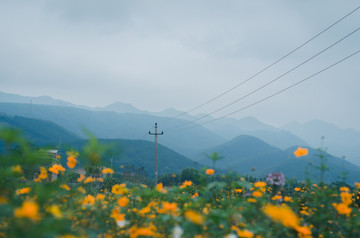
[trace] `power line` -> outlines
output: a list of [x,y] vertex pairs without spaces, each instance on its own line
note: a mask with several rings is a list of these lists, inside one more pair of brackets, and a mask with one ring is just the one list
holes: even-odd
[[217,99],[232,91],[240,86],[254,78],[262,73],[275,65],[292,54],[312,41],[330,29],[355,12],[360,9],[360,5],[358,7],[339,19],[329,26],[314,36],[286,54],[274,62],[259,71],[250,77],[229,89],[224,92],[205,102],[187,111],[181,113],[168,119],[169,120],[177,118],[183,115],[193,111],[204,106],[209,103],[216,100]]
[[236,100],[222,107],[200,117],[190,121],[187,121],[177,126],[178,127],[180,127],[200,120],[220,111],[242,100],[255,93],[271,84],[290,73],[305,64],[318,56],[336,45],[360,30],[360,26],[358,28],[348,34],[335,42],[317,53],[301,63],[282,74],[269,82],[261,86],[247,94]]
[[206,122],[199,124],[194,125],[190,127],[182,128],[184,129],[188,129],[199,126],[203,126],[203,125],[211,123],[218,120],[232,115],[251,107],[256,105],[273,97],[296,86],[320,74],[329,69],[346,60],[354,56],[359,53],[360,53],[360,50],[357,51],[336,62],[313,74],[296,83],[289,86],[273,94],[255,102],[251,104],[240,109],[225,115]]

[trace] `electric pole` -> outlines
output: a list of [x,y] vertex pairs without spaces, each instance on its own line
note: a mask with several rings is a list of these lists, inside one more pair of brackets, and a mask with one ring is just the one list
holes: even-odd
[[155,137],[155,182],[154,180],[155,184],[155,188],[157,186],[158,174],[157,158],[157,136],[159,135],[163,135],[163,132],[159,133],[157,131],[157,123],[155,123],[155,133],[151,133],[149,130],[149,135],[154,135]]

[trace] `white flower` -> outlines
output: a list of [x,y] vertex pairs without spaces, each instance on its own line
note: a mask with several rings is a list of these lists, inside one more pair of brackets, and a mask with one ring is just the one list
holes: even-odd
[[172,238],[181,238],[182,235],[184,231],[183,230],[180,226],[179,227],[178,225],[174,227],[172,231]]
[[116,222],[117,226],[120,226],[118,227],[122,228],[129,224],[129,222],[125,220],[120,220]]
[[233,234],[229,234],[224,237],[226,238],[238,238],[237,235]]

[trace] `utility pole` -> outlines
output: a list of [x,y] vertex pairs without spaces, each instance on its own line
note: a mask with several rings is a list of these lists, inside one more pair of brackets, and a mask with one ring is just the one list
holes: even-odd
[[155,124],[155,133],[151,133],[149,130],[149,135],[154,135],[155,137],[155,188],[157,185],[158,178],[158,174],[157,157],[157,136],[159,135],[163,135],[163,132],[159,133],[157,131],[158,127],[156,122]]

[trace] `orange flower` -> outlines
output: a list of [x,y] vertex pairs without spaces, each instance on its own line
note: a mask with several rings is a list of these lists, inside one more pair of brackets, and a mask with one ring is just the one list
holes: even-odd
[[158,209],[158,211],[160,214],[164,214],[168,212],[170,212],[170,213],[175,215],[177,211],[178,207],[177,209],[177,203],[173,203],[167,202],[166,201],[162,203],[162,208],[160,209]]
[[112,187],[112,191],[110,191],[114,194],[118,194],[117,195],[119,194],[122,195],[126,194],[128,190],[127,191],[126,184],[116,184]]
[[299,226],[299,219],[295,213],[287,206],[277,206],[269,204],[264,207],[264,213],[274,221],[280,223],[282,223],[285,227],[294,228],[294,229]]
[[49,168],[49,171],[55,174],[59,174],[59,171],[65,171],[65,169],[62,165],[58,164],[54,164],[53,166]]
[[266,186],[266,182],[262,181],[259,181],[254,183],[254,187],[260,187],[261,188]]
[[285,196],[284,199],[285,202],[292,202],[292,198],[288,196]]
[[21,207],[14,210],[14,216],[20,218],[28,218],[34,221],[40,219],[39,214],[39,205],[35,202],[31,200],[27,200],[25,201],[24,201]]
[[25,194],[30,192],[32,190],[28,187],[24,187],[26,188],[17,189],[16,192],[17,195]]
[[204,172],[208,175],[213,175],[215,172],[215,170],[213,169],[208,169]]
[[238,236],[242,238],[252,238],[254,235],[252,232],[245,229],[246,230],[241,230],[237,229],[236,231]]
[[189,211],[186,211],[184,215],[185,215],[186,219],[198,225],[202,225],[204,223],[205,219],[205,217],[199,213],[195,211],[191,210],[187,210]]
[[97,181],[96,180],[96,179],[92,177],[88,177],[82,182],[85,184],[93,182]]
[[15,165],[17,166],[12,166],[11,168],[13,172],[18,173],[19,173],[19,174],[23,172],[21,166],[19,165]]
[[297,187],[293,189],[296,191],[300,191],[301,189]]
[[354,183],[355,187],[359,189],[360,187],[360,183],[358,182],[356,182]]
[[348,205],[350,205],[352,202],[352,194],[345,192],[344,192],[340,194],[341,198],[343,204]]
[[115,219],[115,221],[121,221],[125,220],[125,214],[120,213],[120,212],[118,208],[114,208],[112,211],[112,214],[109,216]]
[[118,199],[118,203],[120,207],[124,207],[128,205],[129,201],[130,200],[126,197],[123,197]]
[[79,182],[83,181],[85,178],[85,176],[81,174],[80,173],[80,177],[76,180]]
[[306,148],[297,147],[299,148],[295,151],[294,150],[294,155],[297,157],[306,156],[308,153],[308,149]]
[[190,197],[193,198],[199,197],[199,193],[197,192]]
[[48,176],[47,171],[45,167],[40,167],[40,173],[38,177],[38,179],[43,180],[47,179]]
[[282,196],[280,195],[276,195],[271,198],[273,200],[281,200],[282,198]]
[[235,193],[241,193],[243,191],[240,187],[240,189],[235,189]]
[[70,190],[70,187],[68,186],[69,185],[64,184],[60,185],[60,187],[68,191]]
[[261,197],[264,195],[259,191],[255,191],[251,194],[255,197]]
[[342,215],[346,215],[349,216],[352,210],[353,209],[349,208],[346,204],[342,203],[336,204],[338,203],[334,203],[331,205],[333,205],[336,210],[337,210],[338,214]]
[[109,168],[104,168],[102,171],[103,174],[113,174],[114,173],[113,169]]
[[76,158],[74,155],[70,155],[67,159],[68,160],[67,162],[67,166],[72,169],[73,168],[75,167],[77,163]]
[[55,217],[58,218],[62,218],[63,216],[58,206],[56,205],[52,205],[46,209],[47,212],[51,214]]
[[192,181],[184,181],[182,185],[181,184],[180,188],[184,188],[188,186],[191,186],[192,185]]
[[82,204],[84,206],[91,205],[89,206],[94,205],[95,201],[95,197],[89,194],[89,195],[86,196],[83,201]]
[[97,194],[96,199],[99,200],[104,200],[105,199],[105,195],[103,194]]

